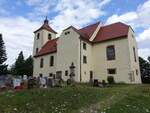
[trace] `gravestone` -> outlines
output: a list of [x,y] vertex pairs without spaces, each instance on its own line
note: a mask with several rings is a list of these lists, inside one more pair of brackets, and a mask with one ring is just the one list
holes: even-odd
[[27,81],[28,80],[27,75],[23,75],[23,81]]
[[46,85],[46,79],[44,77],[40,77],[40,88],[44,88]]
[[13,86],[14,88],[18,86],[21,86],[21,79],[19,78],[14,78],[13,81]]

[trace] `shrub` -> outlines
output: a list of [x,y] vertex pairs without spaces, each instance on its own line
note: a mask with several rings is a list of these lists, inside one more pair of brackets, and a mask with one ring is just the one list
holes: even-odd
[[111,84],[115,83],[114,78],[113,76],[108,76],[107,79],[108,83]]

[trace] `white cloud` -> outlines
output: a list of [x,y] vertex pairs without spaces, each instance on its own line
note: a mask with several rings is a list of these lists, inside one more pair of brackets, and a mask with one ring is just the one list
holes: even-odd
[[32,12],[31,12],[27,15],[30,15],[28,16],[32,18],[33,17],[46,16],[50,13],[54,11],[53,10],[52,6],[56,7],[53,5],[56,5],[57,1],[55,0],[27,0],[26,3],[28,5],[34,7]]
[[61,0],[57,5],[55,11],[59,12],[57,13],[60,13],[51,20],[51,25],[60,32],[61,30],[70,25],[72,25],[76,27],[82,26],[90,22],[95,19],[99,18],[99,17],[104,15],[107,13],[102,10],[102,8],[103,6],[110,2],[110,0],[100,0],[96,1],[86,0],[77,0],[73,4],[71,0]]
[[147,28],[145,27],[150,27],[150,20],[149,22],[150,16],[150,0],[149,0],[144,3],[138,6],[137,10],[135,11],[125,13],[121,15],[119,15],[115,14],[108,18],[107,22],[106,23],[108,24],[113,23],[119,21],[121,21],[129,24],[133,26],[134,27],[142,27]]
[[150,26],[149,28],[144,30],[143,32],[138,35],[137,40],[138,42],[142,41],[147,40],[149,39],[150,41]]
[[14,63],[15,59],[20,51],[24,51],[25,56],[27,57],[27,56],[32,54],[33,40],[33,31],[39,27],[39,23],[35,22],[32,22],[22,17],[16,17],[12,18],[0,18],[0,23],[1,21],[0,28],[0,33],[4,34],[3,35],[3,38],[6,46],[8,58],[7,63],[11,64]]
[[148,56],[150,56],[150,48],[142,48],[144,49],[140,49],[138,50],[139,56],[140,56],[145,59],[147,59]]
[[77,27],[80,26],[82,26],[90,22],[92,21],[90,20],[96,19],[101,16],[105,15],[107,13],[102,10],[102,7],[110,2],[112,0],[93,0],[95,1],[87,0],[78,0],[74,1],[70,0],[58,0],[60,1],[52,0],[27,0],[26,3],[30,6],[34,6],[34,10],[27,15],[32,19],[33,18],[38,18],[42,16],[48,16],[46,15],[53,13],[51,12],[55,12],[58,14],[52,18],[50,22],[51,22],[52,27],[53,27],[59,32],[66,27],[70,25],[73,25]]
[[138,18],[139,26],[148,27],[150,27],[150,0],[147,0],[144,4],[140,5],[137,10]]
[[120,15],[115,14],[108,18],[106,23],[108,24],[118,22],[118,21],[125,22],[131,22],[136,19],[138,18],[137,13],[135,12],[129,12],[127,13],[126,13],[122,15],[118,16]]

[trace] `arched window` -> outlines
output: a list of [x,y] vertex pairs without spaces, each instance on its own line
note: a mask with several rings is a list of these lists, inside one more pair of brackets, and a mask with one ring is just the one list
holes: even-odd
[[107,56],[107,60],[115,60],[115,49],[114,45],[110,45],[112,46],[107,46],[106,51]]
[[48,40],[51,40],[52,37],[50,33],[48,35]]
[[40,68],[43,68],[44,64],[44,60],[45,59],[41,58],[40,63]]

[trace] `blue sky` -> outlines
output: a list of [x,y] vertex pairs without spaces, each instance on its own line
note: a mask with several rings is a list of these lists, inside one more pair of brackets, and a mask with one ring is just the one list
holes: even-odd
[[34,36],[33,31],[34,31],[41,26],[45,17],[48,16],[49,21],[51,26],[60,34],[62,30],[66,28],[67,26],[72,25],[78,28],[83,27],[92,23],[96,23],[97,21],[101,21],[105,25],[113,23],[119,21],[123,22],[132,26],[135,32],[138,44],[139,50],[139,55],[145,58],[150,55],[150,20],[149,22],[150,16],[150,0],[0,0],[0,33],[2,33],[6,46],[8,58],[7,63],[9,64],[13,64],[18,54],[22,49],[26,57],[32,54],[33,38]]

